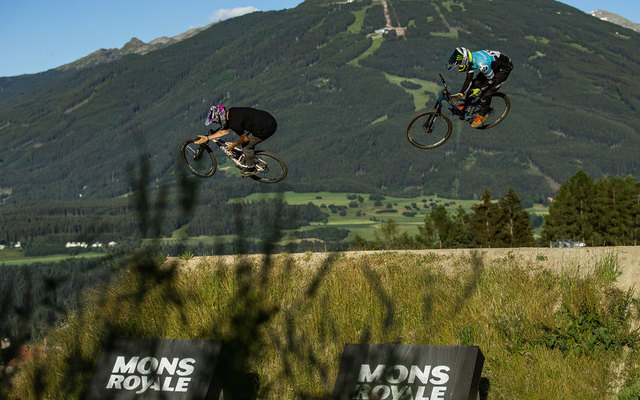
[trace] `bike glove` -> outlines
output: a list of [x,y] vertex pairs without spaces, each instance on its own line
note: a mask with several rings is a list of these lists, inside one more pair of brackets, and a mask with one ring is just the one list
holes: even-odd
[[450,101],[453,102],[457,102],[461,100],[464,95],[462,94],[464,93],[455,93],[457,94],[452,94],[450,97]]

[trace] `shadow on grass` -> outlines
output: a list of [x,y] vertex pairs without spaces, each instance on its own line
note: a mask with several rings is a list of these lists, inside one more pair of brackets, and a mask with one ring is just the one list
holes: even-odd
[[[3,292],[0,307],[16,315],[12,339],[17,344],[33,342],[26,326],[38,309],[53,313],[44,334],[52,336],[46,356],[37,355],[16,374],[2,374],[4,392],[0,391],[3,398],[54,398],[63,392],[65,398],[81,398],[94,370],[98,353],[112,338],[129,337],[158,337],[162,335],[145,325],[143,320],[114,320],[104,317],[100,310],[122,309],[131,315],[147,313],[154,318],[154,326],[170,325],[169,318],[176,318],[185,325],[189,323],[184,304],[195,300],[182,291],[176,283],[181,273],[177,263],[170,263],[158,256],[164,214],[170,193],[168,186],[161,186],[154,193],[147,188],[151,178],[149,161],[142,157],[137,172],[131,167],[130,180],[142,238],[152,238],[145,245],[123,253],[114,253],[84,269],[89,271],[108,266],[110,282],[94,287],[86,300],[69,313],[45,295],[39,304],[34,303],[31,290],[26,290],[23,302],[16,302],[11,291]],[[336,358],[320,355],[314,341],[324,344],[338,343],[340,327],[330,320],[316,337],[310,338],[299,328],[296,310],[303,308],[305,302],[318,296],[324,280],[331,274],[339,254],[330,253],[311,277],[301,296],[286,308],[266,300],[274,278],[274,252],[281,235],[282,207],[266,216],[270,228],[263,238],[260,268],[255,268],[246,257],[239,257],[232,271],[237,287],[230,302],[234,306],[223,333],[221,326],[205,326],[189,334],[189,338],[218,340],[225,336],[222,360],[224,400],[267,398],[283,398],[281,393],[248,367],[260,359],[268,340],[278,350],[279,375],[275,381],[295,383],[297,366],[302,365],[314,372],[323,389],[310,390],[297,388],[289,392],[290,397],[298,399],[323,399],[331,397]],[[384,308],[381,324],[383,330],[389,330],[397,317],[393,297],[384,287],[381,276],[374,268],[364,267],[363,272],[369,288]],[[199,181],[185,175],[178,167],[178,196],[181,209],[187,220],[199,217],[194,214]],[[483,268],[481,255],[474,253],[473,259],[474,277],[466,283],[451,314],[459,313],[466,299],[474,291]],[[244,233],[243,206],[238,204],[235,210],[236,236],[235,254],[245,254],[247,238]],[[64,277],[44,280],[44,293],[54,293],[64,281]],[[280,315],[283,321],[282,334],[266,331],[265,327]],[[372,339],[372,325],[362,327],[359,343],[370,343]],[[284,265],[286,275],[299,267],[290,258]],[[424,293],[425,309],[430,307],[431,295]],[[24,281],[33,282],[28,269],[24,269]],[[174,311],[173,317],[158,311],[150,308]],[[488,381],[483,380],[484,398],[488,390]],[[148,301],[161,298],[163,302],[150,305]],[[387,364],[394,365],[392,358]]]

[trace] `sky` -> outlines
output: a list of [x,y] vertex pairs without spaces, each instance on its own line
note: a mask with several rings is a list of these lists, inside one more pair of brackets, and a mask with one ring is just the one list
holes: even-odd
[[[191,28],[204,26],[210,23],[253,11],[279,10],[296,7],[302,0],[83,0],[0,0],[0,77],[12,76],[42,72],[74,61],[102,48],[122,48],[133,36],[145,42],[163,36],[175,36]],[[640,23],[640,0],[563,0],[563,2],[587,13],[595,9],[601,9],[618,14],[636,23]]]

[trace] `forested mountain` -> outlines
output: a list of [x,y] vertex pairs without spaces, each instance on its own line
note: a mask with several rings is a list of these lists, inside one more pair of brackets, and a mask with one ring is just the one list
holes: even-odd
[[[381,37],[372,34],[386,24],[381,1],[350,1],[308,0],[293,9],[271,12],[258,12],[220,22],[188,39],[145,55],[130,54],[114,62],[87,68],[0,79],[0,196],[5,208],[31,200],[62,200],[118,197],[130,191],[130,168],[144,159],[151,165],[150,182],[172,184],[181,165],[177,154],[181,141],[206,130],[202,123],[207,109],[212,103],[255,107],[271,111],[279,121],[278,133],[259,147],[281,154],[290,168],[284,185],[295,190],[381,192],[398,195],[433,194],[455,198],[480,198],[485,187],[498,194],[512,186],[522,197],[534,201],[552,194],[579,169],[596,178],[607,175],[640,175],[640,81],[640,34],[592,17],[576,9],[551,0],[469,0],[459,1],[387,0],[392,26],[405,29],[392,30]],[[451,140],[440,149],[425,151],[411,147],[404,135],[406,124],[415,111],[432,105],[438,89],[437,79],[454,47],[462,45],[472,49],[495,49],[510,55],[516,66],[504,89],[512,99],[512,113],[499,127],[480,132],[458,123]],[[226,180],[261,191],[260,184],[219,173],[205,183],[210,188]],[[451,86],[457,89],[463,77],[453,70],[444,74]]]

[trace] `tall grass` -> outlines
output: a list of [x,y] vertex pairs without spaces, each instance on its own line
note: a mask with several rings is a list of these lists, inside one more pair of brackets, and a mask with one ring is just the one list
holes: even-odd
[[[161,187],[155,205],[145,187],[151,173],[145,156],[141,157],[139,178],[130,177],[139,214],[141,237],[156,238],[146,247],[112,260],[114,275],[110,283],[86,293],[80,306],[47,333],[48,350],[23,364],[7,386],[6,375],[0,373],[0,398],[21,399],[80,399],[90,379],[101,347],[113,337],[214,339],[224,341],[234,358],[225,364],[226,381],[233,392],[247,383],[234,381],[237,376],[255,375],[259,399],[327,399],[335,382],[342,350],[346,343],[396,343],[438,345],[478,345],[486,357],[481,384],[481,399],[634,399],[640,394],[639,302],[630,291],[622,291],[614,285],[619,270],[617,256],[611,256],[585,267],[588,273],[552,273],[545,267],[544,257],[528,264],[509,253],[501,260],[489,262],[480,251],[417,254],[390,252],[357,255],[339,254],[273,255],[273,243],[278,239],[279,215],[273,215],[273,235],[265,240],[264,256],[192,258],[190,253],[169,260],[157,257],[157,243],[168,192]],[[180,199],[187,221],[192,217],[196,187],[187,177],[180,176]],[[244,239],[241,234],[236,241],[237,254],[243,254]],[[241,209],[236,224],[242,228]]]
[[482,399],[577,399],[632,398],[640,384],[638,321],[638,303],[629,292],[620,291],[595,268],[587,275],[554,274],[542,268],[543,259],[531,265],[510,257],[488,264],[481,252],[469,252],[458,255],[395,253],[380,253],[360,256],[328,255],[319,260],[317,255],[285,255],[235,259],[218,257],[183,260],[176,257],[160,265],[151,258],[136,256],[113,284],[89,294],[81,307],[47,337],[51,351],[25,365],[14,379],[15,388],[8,394],[12,398],[79,398],[91,374],[102,343],[111,336],[221,339],[235,349],[235,371],[254,372],[259,378],[259,399],[326,399],[333,387],[343,346],[348,343],[397,343],[443,345],[479,345],[486,358],[482,379]]

